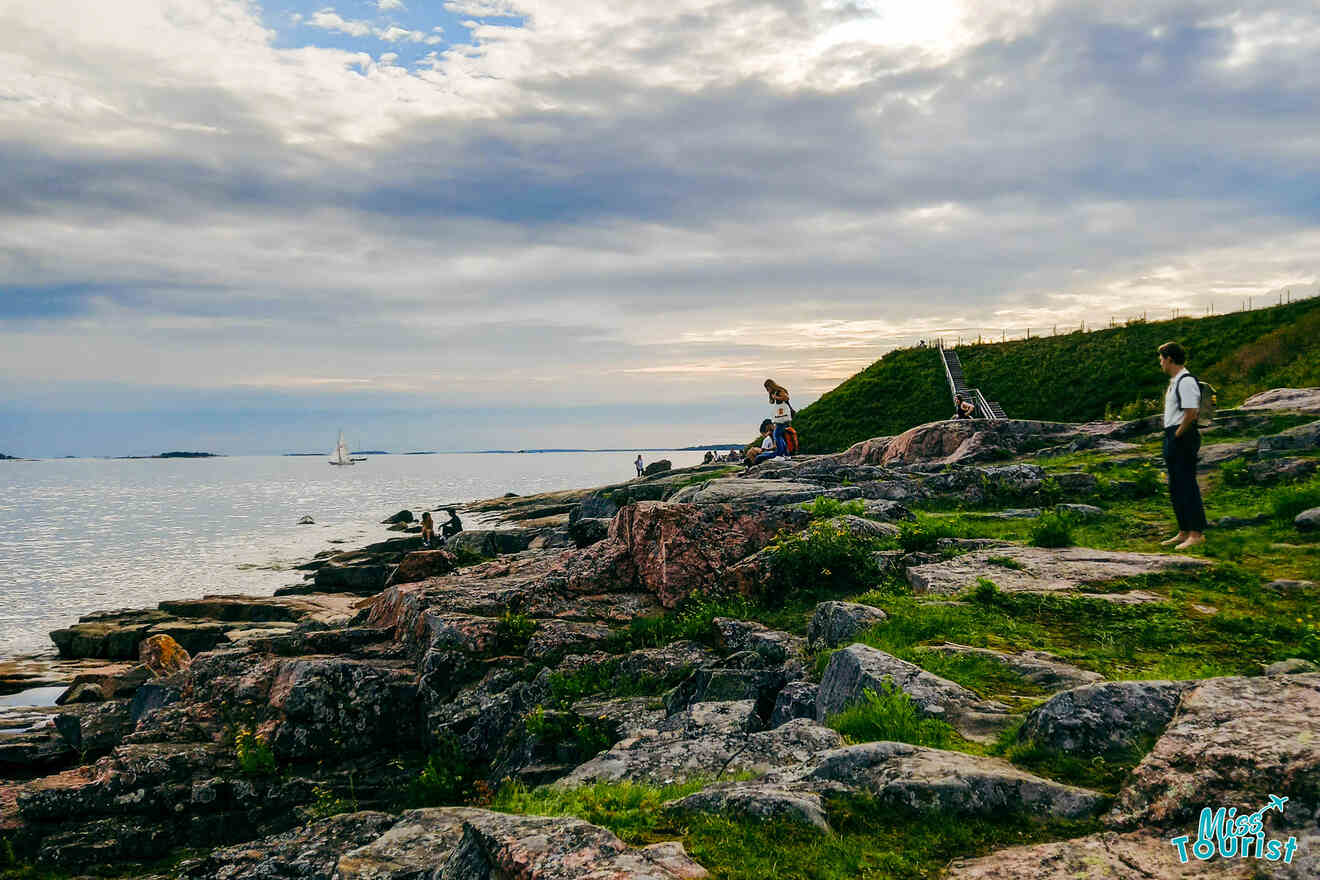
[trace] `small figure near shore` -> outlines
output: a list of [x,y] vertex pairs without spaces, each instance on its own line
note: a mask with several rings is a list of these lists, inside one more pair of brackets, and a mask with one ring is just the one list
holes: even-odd
[[434,522],[430,512],[423,512],[421,519],[421,535],[423,546],[429,548],[434,538]]
[[1161,542],[1164,546],[1175,545],[1175,549],[1183,550],[1205,542],[1206,517],[1197,478],[1197,462],[1201,441],[1198,423],[1202,403],[1199,381],[1185,369],[1186,353],[1177,342],[1167,342],[1158,348],[1160,369],[1171,379],[1164,400],[1163,428],[1163,451],[1168,475],[1170,496],[1179,530],[1178,534]]
[[639,453],[634,463],[638,477],[643,476],[644,466],[643,460],[641,454]]
[[446,541],[463,530],[463,525],[454,508],[450,507],[444,509],[450,518],[441,526],[442,534],[442,538]]

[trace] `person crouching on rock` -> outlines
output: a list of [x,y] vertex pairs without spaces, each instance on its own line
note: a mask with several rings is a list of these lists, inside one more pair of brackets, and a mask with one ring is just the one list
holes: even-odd
[[961,394],[955,395],[955,409],[954,420],[971,420],[975,411],[975,405],[971,401],[965,400]]
[[421,534],[423,546],[429,548],[434,538],[434,522],[431,513],[429,511],[422,513],[421,522]]
[[785,431],[796,414],[789,401],[789,393],[787,389],[770,379],[766,379],[764,383],[772,409],[771,420],[774,426],[773,433],[776,451],[779,456],[789,457],[789,450]]

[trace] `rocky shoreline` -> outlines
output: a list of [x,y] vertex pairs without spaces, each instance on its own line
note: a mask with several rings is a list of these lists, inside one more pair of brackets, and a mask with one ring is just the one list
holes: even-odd
[[[1152,423],[1131,423],[941,422],[859,444],[841,454],[769,461],[746,472],[718,464],[658,473],[612,486],[470,503],[461,512],[497,526],[463,531],[443,549],[427,550],[410,534],[309,561],[306,584],[269,598],[210,596],[145,610],[91,615],[51,636],[65,660],[0,671],[26,688],[68,683],[57,707],[0,711],[0,835],[16,860],[70,873],[112,866],[159,878],[697,878],[711,874],[679,841],[633,841],[579,818],[498,811],[500,786],[695,786],[662,807],[677,823],[717,819],[835,834],[850,798],[923,821],[1016,821],[1077,832],[953,860],[949,877],[1179,877],[1168,838],[1194,831],[1202,804],[1257,809],[1274,793],[1291,799],[1269,830],[1302,841],[1292,862],[1207,862],[1200,876],[1314,877],[1320,870],[1320,673],[1304,658],[1264,675],[1119,680],[1049,652],[957,643],[939,631],[906,658],[866,642],[867,633],[978,608],[1083,608],[1098,618],[1160,607],[1220,564],[1211,558],[940,535],[916,511],[984,509],[987,521],[1105,518],[1113,500],[1142,497]],[[1276,411],[1221,414],[1236,440],[1221,454],[1263,485],[1308,471],[1320,450],[1320,421],[1274,430]],[[880,697],[939,729],[941,746],[861,738],[838,719]],[[808,601],[795,619],[781,612],[807,590],[806,565],[832,584],[853,564],[866,585]],[[1057,772],[1063,759],[1089,767],[1132,766],[1112,788],[1090,776]],[[973,667],[1008,684],[978,691],[939,673]],[[1106,466],[1061,468],[1049,464],[1075,455],[1104,457]],[[903,612],[865,601],[880,589],[903,597]],[[1315,584],[1289,580],[1277,596],[1312,596]]]

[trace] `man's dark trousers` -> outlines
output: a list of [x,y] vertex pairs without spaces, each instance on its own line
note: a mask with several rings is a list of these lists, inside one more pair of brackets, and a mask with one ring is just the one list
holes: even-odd
[[1180,438],[1176,436],[1177,426],[1165,428],[1163,450],[1169,481],[1170,494],[1179,530],[1186,532],[1203,532],[1206,527],[1206,519],[1201,495],[1197,479],[1197,459],[1201,442],[1199,431],[1194,427],[1189,427]]

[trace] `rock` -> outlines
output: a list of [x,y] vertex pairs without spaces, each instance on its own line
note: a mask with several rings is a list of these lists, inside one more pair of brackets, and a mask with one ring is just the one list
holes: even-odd
[[84,754],[84,760],[107,753],[121,742],[132,730],[135,722],[129,706],[124,700],[104,703],[93,707],[78,707],[78,711],[65,711],[54,718],[54,726],[72,750]]
[[1268,591],[1285,595],[1291,595],[1316,589],[1317,583],[1305,580],[1283,580],[1271,581],[1263,585],[1262,589]]
[[1060,490],[1074,496],[1091,494],[1098,490],[1099,484],[1097,478],[1088,473],[1080,472],[1062,472],[1054,475],[1054,479]]
[[917,518],[909,509],[896,501],[879,498],[869,498],[864,501],[864,516],[870,519],[886,521],[913,521]]
[[717,784],[681,799],[665,804],[667,810],[680,815],[693,813],[753,820],[757,822],[781,820],[812,826],[823,832],[830,831],[822,795],[811,790],[797,790],[765,783]]
[[880,650],[859,644],[854,644],[833,654],[822,676],[817,701],[817,720],[823,722],[849,705],[862,699],[866,689],[881,693],[887,682],[907,694],[921,715],[945,720],[969,739],[986,740],[1003,728],[1011,721],[1006,707],[999,703],[983,700],[970,690]]
[[778,693],[768,724],[768,728],[776,728],[796,718],[814,719],[816,715],[816,704],[819,685],[808,681],[788,682]]
[[711,481],[682,489],[670,498],[671,502],[701,505],[718,504],[728,504],[741,508],[751,506],[777,506],[804,503],[827,494],[827,489],[821,485],[783,480],[768,480],[731,477]]
[[617,738],[624,739],[655,733],[668,715],[662,707],[658,707],[654,697],[636,697],[632,698],[611,698],[579,700],[571,705],[572,711],[582,717],[609,722],[613,727]]
[[659,784],[738,771],[765,772],[773,767],[800,764],[816,752],[842,745],[839,734],[808,719],[795,719],[773,730],[761,731],[753,700],[724,703],[697,703],[664,721],[657,733],[624,740],[574,770],[558,784],[569,787],[600,781],[639,781]]
[[611,520],[618,512],[618,505],[611,499],[601,494],[593,493],[585,496],[582,500],[569,514],[569,521],[571,525],[581,519],[604,519]]
[[1198,468],[1203,471],[1213,469],[1224,463],[1255,454],[1257,450],[1257,443],[1243,441],[1239,442],[1207,445],[1200,450],[1198,461]]
[[1149,754],[1136,767],[1105,820],[1113,829],[1154,828],[1179,828],[1194,834],[1199,810],[1206,805],[1237,806],[1240,811],[1267,805],[1270,794],[1289,796],[1285,817],[1313,817],[1320,804],[1320,727],[1320,673],[1252,678],[1229,677],[1205,680],[1184,694],[1175,716]]
[[[874,742],[842,747],[816,755],[801,778],[806,783],[832,782],[871,794],[883,803],[918,811],[964,815],[996,816],[1013,814],[1078,819],[1094,814],[1106,804],[1108,798],[1095,792],[1039,778],[999,759],[894,742]],[[773,774],[771,780],[783,779],[786,774]]]
[[1320,666],[1310,661],[1299,658],[1290,658],[1266,665],[1263,672],[1267,675],[1287,675],[1320,672]]
[[1101,508],[1091,505],[1076,503],[1062,503],[1055,506],[1056,511],[1070,515],[1079,520],[1086,521],[1100,518],[1105,515],[1105,511]]
[[1040,508],[1012,508],[988,514],[986,514],[987,518],[1000,519],[1024,519],[1039,518],[1043,512]]
[[1280,388],[1258,393],[1248,397],[1241,406],[1241,410],[1275,410],[1320,413],[1320,388]]
[[140,645],[138,657],[140,663],[157,676],[166,676],[186,669],[191,663],[191,655],[170,635],[158,634],[147,637]]
[[1311,459],[1277,458],[1248,464],[1248,473],[1252,482],[1259,485],[1265,485],[1283,481],[1293,481],[1302,479],[1317,471],[1317,462]]
[[804,523],[810,515],[793,507],[739,512],[726,505],[695,505],[671,502],[642,501],[623,508],[613,522],[610,538],[565,558],[564,587],[574,593],[616,592],[638,590],[654,594],[663,606],[670,609],[683,599],[719,584],[727,569],[768,544],[781,529]]
[[850,641],[856,633],[888,618],[882,609],[863,604],[835,601],[817,603],[807,630],[808,645],[813,650],[836,647]]
[[174,619],[171,615],[158,611],[135,612],[116,612],[83,616],[74,626],[50,632],[52,638],[62,658],[86,658],[93,657],[116,660],[137,660],[138,646],[156,624]]
[[1084,757],[1112,757],[1143,748],[1167,726],[1190,683],[1167,681],[1119,681],[1085,685],[1060,693],[1028,713],[1017,734],[1019,742],[1029,742],[1049,750]]
[[918,426],[882,443],[871,441],[871,447],[859,443],[840,457],[845,462],[889,465],[928,462],[947,463],[992,459],[1011,455],[1029,439],[1034,440],[1047,435],[1068,435],[1076,432],[1075,426],[1058,423],[1020,420],[971,420],[936,422]]
[[1312,531],[1320,529],[1320,507],[1309,509],[1298,514],[1294,519],[1294,524],[1297,529],[1301,531]]
[[457,559],[451,551],[443,549],[415,551],[405,556],[388,580],[387,585],[413,582],[450,573],[458,567]]
[[[1001,590],[1007,592],[1081,592],[1082,587],[1137,575],[1182,569],[1195,569],[1210,565],[1209,560],[1175,555],[1113,552],[1079,547],[1049,548],[1008,546],[973,552],[955,558],[908,568],[907,578],[914,591],[921,594],[955,595],[974,588],[979,578],[989,578]],[[1012,560],[1018,568],[990,562],[991,558]],[[1095,598],[1111,598],[1116,594],[1095,594]]]
[[612,631],[608,626],[570,621],[549,620],[540,622],[531,637],[523,654],[530,660],[543,662],[572,653],[580,653],[604,647],[609,641]]
[[1261,457],[1270,456],[1289,451],[1311,450],[1320,447],[1320,420],[1288,429],[1277,434],[1258,438],[1257,444]]
[[129,713],[131,724],[135,726],[148,714],[158,709],[179,701],[183,697],[180,688],[169,685],[159,684],[149,682],[144,684],[136,690],[129,705]]
[[596,518],[584,517],[571,522],[568,528],[568,535],[576,547],[585,548],[606,539],[612,522],[611,518]]
[[956,860],[950,865],[944,880],[1098,880],[1145,880],[1149,878],[1177,878],[1181,880],[1253,880],[1257,877],[1255,860],[1217,859],[1203,863],[1193,858],[1186,864],[1181,864],[1168,838],[1144,832],[1122,834],[1102,833],[1064,841],[1006,848],[977,858]]
[[309,515],[305,515],[298,520],[297,524],[302,525],[310,525],[315,524],[315,520]]
[[728,618],[714,618],[712,623],[716,630],[723,650],[732,653],[747,651],[754,652],[768,664],[778,665],[803,653],[806,647],[806,641],[798,636],[770,629],[759,623]]
[[701,644],[686,640],[680,640],[660,648],[635,650],[620,658],[616,676],[622,681],[654,681],[667,682],[686,677],[694,669],[715,666],[719,659],[715,653]]
[[666,696],[665,709],[672,714],[692,704],[737,701],[751,701],[755,703],[758,716],[766,719],[772,712],[776,696],[785,683],[786,677],[783,671],[775,669],[718,667],[695,670]]
[[408,509],[404,509],[391,516],[381,521],[381,523],[386,525],[403,524],[408,524],[414,522],[415,518],[412,512]]
[[643,476],[650,476],[668,471],[672,469],[672,461],[665,459],[659,459],[643,467]]
[[384,588],[393,566],[383,564],[343,565],[331,563],[317,570],[313,578],[316,589],[325,592],[345,592],[374,593]]
[[840,515],[827,520],[829,524],[845,531],[854,537],[865,539],[890,539],[897,538],[899,534],[899,528],[889,523],[883,523],[852,515]]
[[984,657],[1000,664],[1019,675],[1029,683],[1049,692],[1053,692],[1095,683],[1104,680],[1100,674],[1076,667],[1047,652],[1039,651],[1027,651],[1019,653],[1006,653],[983,648],[946,643],[921,648],[936,653]]

